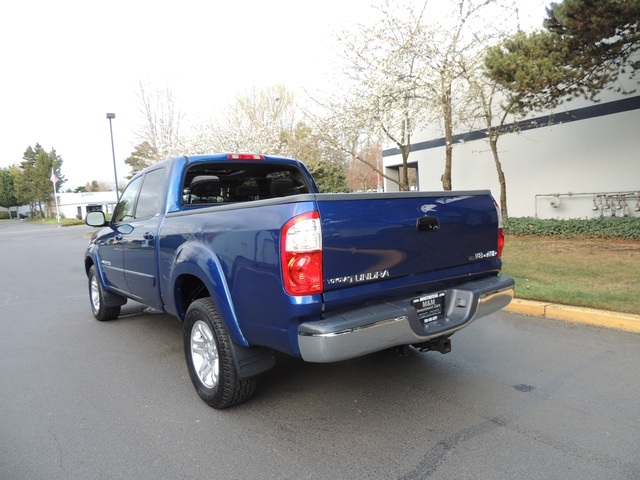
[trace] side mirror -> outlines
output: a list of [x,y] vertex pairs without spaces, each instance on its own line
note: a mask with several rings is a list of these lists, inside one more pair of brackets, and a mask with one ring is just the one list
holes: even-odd
[[134,231],[134,227],[128,224],[121,224],[114,227],[113,227],[118,233],[125,234],[129,234]]
[[90,226],[95,227],[101,227],[107,225],[106,219],[104,213],[101,211],[94,211],[92,212],[88,212],[85,219],[85,223]]

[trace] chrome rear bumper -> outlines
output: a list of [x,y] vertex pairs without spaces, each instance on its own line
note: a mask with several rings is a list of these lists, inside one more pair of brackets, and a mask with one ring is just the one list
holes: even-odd
[[298,328],[298,343],[302,358],[306,361],[325,363],[353,358],[395,346],[421,343],[434,338],[449,335],[463,328],[476,319],[493,313],[507,306],[513,298],[515,282],[510,276],[502,275],[469,282],[444,290],[446,296],[445,313],[443,318],[423,325],[416,310],[411,304],[413,297],[379,303],[356,309],[325,316],[322,320],[302,323]]

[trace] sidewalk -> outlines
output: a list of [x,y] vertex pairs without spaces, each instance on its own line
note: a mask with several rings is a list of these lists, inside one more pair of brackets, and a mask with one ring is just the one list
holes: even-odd
[[612,312],[587,308],[566,306],[541,302],[517,299],[513,299],[511,303],[503,310],[513,313],[530,316],[536,316],[556,320],[590,325],[636,333],[640,333],[640,315]]

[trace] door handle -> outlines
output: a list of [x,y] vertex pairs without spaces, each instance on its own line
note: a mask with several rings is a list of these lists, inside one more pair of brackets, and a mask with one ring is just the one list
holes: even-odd
[[151,232],[145,232],[143,236],[146,240],[150,240],[154,239],[154,234]]
[[115,240],[120,241],[124,238],[123,237],[122,234],[118,234],[115,236]]
[[435,231],[439,230],[440,226],[438,219],[436,217],[428,216],[424,216],[426,217],[421,217],[417,219],[416,223],[416,227],[417,231]]

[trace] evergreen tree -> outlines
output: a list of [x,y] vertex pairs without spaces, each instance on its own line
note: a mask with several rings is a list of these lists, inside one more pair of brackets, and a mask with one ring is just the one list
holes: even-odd
[[485,63],[490,77],[510,91],[519,111],[552,108],[564,100],[580,96],[592,99],[604,88],[614,85],[620,75],[626,73],[635,74],[640,66],[640,61],[636,54],[640,48],[640,0],[565,0],[561,3],[554,3],[548,8],[543,30],[528,34],[520,32],[489,51]]
[[14,206],[18,205],[15,195],[14,181],[9,168],[4,169],[0,169],[0,206],[8,208]]
[[135,149],[127,159],[125,159],[125,163],[131,168],[131,175],[127,178],[131,178],[140,171],[158,161],[159,158],[157,150],[147,141],[145,141],[135,147]]
[[319,190],[323,193],[337,193],[348,192],[349,190],[346,179],[346,172],[343,166],[327,160],[321,160],[307,167],[312,175]]
[[52,182],[52,173],[56,178],[55,188],[57,192],[67,180],[61,173],[62,159],[53,149],[48,153],[37,142],[35,148],[29,146],[24,153],[23,160],[17,169],[14,175],[15,196],[19,203],[30,205],[32,211],[38,210],[40,215],[44,216],[43,206],[53,202],[54,186]]

